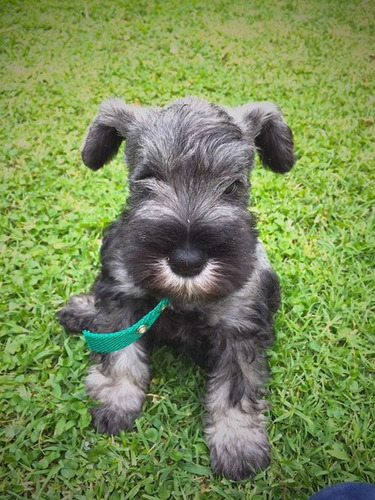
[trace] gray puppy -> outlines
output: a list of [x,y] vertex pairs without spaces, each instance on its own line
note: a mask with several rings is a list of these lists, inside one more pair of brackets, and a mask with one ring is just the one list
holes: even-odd
[[178,100],[163,108],[140,108],[129,105],[116,98],[104,102],[89,129],[82,153],[84,163],[95,171],[111,160],[126,138],[126,160],[130,174],[130,195],[127,208],[106,230],[101,252],[101,270],[90,293],[72,297],[58,314],[61,324],[70,331],[112,332],[123,329],[136,322],[166,296],[172,303],[143,337],[125,348],[113,353],[97,355],[86,381],[88,394],[101,403],[92,410],[94,426],[101,432],[112,434],[131,428],[145,401],[150,379],[148,357],[153,344],[168,344],[190,357],[207,371],[208,381],[205,402],[207,413],[205,428],[213,470],[235,480],[240,480],[269,465],[270,455],[264,412],[267,407],[264,397],[268,373],[266,349],[273,343],[273,317],[280,304],[279,283],[257,235],[255,219],[249,210],[249,173],[253,166],[255,152],[259,154],[264,165],[279,173],[289,171],[294,163],[292,133],[273,103],[253,103],[231,109],[210,104],[192,97]]

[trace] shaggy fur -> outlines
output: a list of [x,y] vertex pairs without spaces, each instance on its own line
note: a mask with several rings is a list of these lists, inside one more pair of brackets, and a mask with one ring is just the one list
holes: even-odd
[[98,356],[86,380],[88,394],[102,403],[92,410],[93,425],[101,432],[116,434],[122,429],[130,429],[141,411],[149,385],[148,355],[153,344],[166,343],[192,358],[208,372],[208,383],[205,401],[207,412],[205,428],[213,470],[237,481],[268,465],[270,458],[269,444],[266,436],[264,388],[268,375],[266,350],[273,342],[273,317],[279,306],[280,296],[278,280],[268,261],[262,245],[258,238],[254,218],[248,209],[249,184],[248,179],[257,151],[265,165],[277,172],[287,172],[294,163],[292,135],[279,110],[272,103],[255,103],[232,109],[216,106],[196,98],[179,99],[165,108],[139,108],[127,105],[119,99],[108,100],[101,107],[89,130],[82,153],[84,163],[95,171],[111,160],[126,138],[126,160],[130,174],[130,197],[125,211],[106,231],[101,251],[102,269],[89,294],[72,297],[58,314],[61,324],[70,331],[79,332],[85,329],[100,332],[121,330],[136,322],[165,296],[173,302],[146,335],[130,346],[115,353]]

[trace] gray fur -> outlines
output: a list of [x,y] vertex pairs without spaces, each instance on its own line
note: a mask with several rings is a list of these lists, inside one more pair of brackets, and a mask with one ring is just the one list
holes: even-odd
[[177,351],[189,356],[206,369],[208,376],[205,428],[214,471],[237,481],[268,465],[270,458],[264,411],[267,407],[264,397],[268,373],[266,350],[273,342],[273,319],[280,302],[279,284],[257,235],[254,216],[248,211],[249,173],[253,169],[254,155],[258,151],[264,164],[276,172],[287,172],[294,162],[292,133],[273,103],[255,103],[232,109],[216,106],[192,97],[178,100],[164,108],[135,108],[118,99],[106,101],[91,125],[82,152],[83,161],[95,171],[106,163],[117,153],[122,141],[126,140],[125,156],[130,175],[130,195],[128,207],[106,231],[101,252],[101,271],[89,294],[72,297],[59,314],[60,322],[70,331],[92,330],[102,332],[120,330],[136,322],[164,297],[168,297],[172,304],[142,339],[119,352],[97,356],[86,382],[88,394],[101,403],[92,410],[94,424],[99,431],[115,435],[122,429],[130,429],[144,402],[149,380],[148,355],[153,345],[167,343]]

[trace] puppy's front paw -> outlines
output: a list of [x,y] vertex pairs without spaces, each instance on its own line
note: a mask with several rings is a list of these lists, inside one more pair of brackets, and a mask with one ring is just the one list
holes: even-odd
[[226,415],[212,423],[206,428],[206,432],[210,449],[211,465],[216,474],[223,474],[226,478],[238,481],[252,476],[257,472],[266,468],[270,462],[270,446],[263,425],[254,425],[248,415],[239,413],[236,415]]
[[270,451],[268,443],[266,439],[263,443],[258,443],[251,441],[239,443],[222,443],[217,446],[211,446],[210,452],[211,466],[215,473],[219,474],[223,474],[226,478],[237,481],[251,477],[257,472],[266,468],[270,462]]
[[104,434],[115,435],[119,434],[121,430],[133,430],[134,421],[140,412],[130,412],[126,413],[120,409],[115,409],[107,404],[102,404],[95,407],[90,410],[92,418],[92,422],[97,431]]
[[114,435],[125,429],[132,429],[135,418],[141,413],[143,404],[146,398],[146,390],[148,379],[148,366],[136,355],[141,353],[137,345],[133,344],[115,354],[108,354],[104,359],[103,363],[91,366],[86,382],[87,392],[92,398],[101,402],[99,406],[94,407],[91,411],[93,425],[99,432]]
[[94,320],[96,317],[98,312],[95,307],[95,301],[93,295],[87,294],[81,294],[71,297],[69,300],[61,310],[56,313],[58,319],[61,325],[69,332],[73,333],[80,332],[85,329],[93,329],[94,324]]

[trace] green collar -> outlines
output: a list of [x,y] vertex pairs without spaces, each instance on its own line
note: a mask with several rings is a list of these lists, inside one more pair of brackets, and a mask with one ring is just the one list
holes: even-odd
[[169,298],[164,298],[158,303],[156,307],[139,320],[138,322],[123,330],[111,333],[96,333],[86,330],[83,331],[83,335],[87,343],[90,350],[95,352],[106,353],[117,351],[126,347],[144,335],[154,323],[170,303]]

